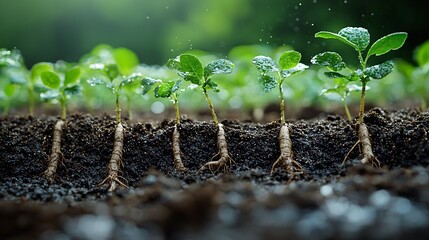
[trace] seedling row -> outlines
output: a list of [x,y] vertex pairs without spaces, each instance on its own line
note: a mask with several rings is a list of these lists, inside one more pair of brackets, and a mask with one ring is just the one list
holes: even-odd
[[[167,61],[166,66],[177,73],[177,79],[162,80],[144,75],[136,70],[139,63],[137,56],[128,49],[102,46],[97,48],[83,57],[79,63],[68,63],[61,61],[54,63],[40,62],[27,71],[22,58],[18,50],[1,50],[0,55],[0,64],[2,72],[10,75],[10,90],[5,89],[8,96],[13,96],[13,88],[17,85],[27,88],[28,94],[29,114],[33,115],[37,96],[46,101],[57,102],[60,106],[60,117],[54,127],[51,153],[47,159],[48,165],[43,175],[51,182],[55,182],[57,169],[63,160],[61,149],[61,142],[63,131],[67,126],[67,101],[81,92],[81,82],[86,82],[93,88],[103,87],[109,89],[115,105],[116,124],[111,158],[108,163],[108,174],[100,184],[107,186],[109,191],[114,191],[119,186],[128,187],[127,180],[122,176],[124,140],[126,136],[122,122],[121,100],[126,99],[129,107],[133,95],[145,95],[152,94],[157,98],[165,98],[171,101],[175,110],[175,123],[171,138],[173,156],[172,163],[178,171],[186,172],[187,168],[182,161],[183,155],[180,149],[180,122],[179,101],[182,93],[191,89],[197,89],[204,97],[211,114],[214,126],[217,130],[217,142],[218,153],[200,168],[199,172],[208,170],[214,172],[226,170],[234,161],[229,152],[224,126],[219,120],[211,96],[220,92],[219,86],[214,76],[220,74],[227,75],[232,73],[235,67],[234,63],[227,59],[216,59],[203,66],[201,59],[191,54],[183,54]],[[316,33],[317,38],[337,40],[353,48],[360,63],[360,67],[355,69],[345,62],[339,53],[330,51],[317,54],[311,60],[312,64],[326,67],[325,75],[335,80],[336,86],[325,91],[338,94],[343,102],[349,124],[356,127],[358,139],[344,159],[346,161],[349,154],[356,146],[360,147],[362,156],[361,163],[379,167],[381,163],[373,153],[369,131],[364,121],[365,103],[365,96],[368,89],[367,85],[370,81],[382,79],[394,70],[394,63],[390,60],[380,64],[369,66],[368,61],[372,56],[379,56],[400,48],[407,38],[407,33],[401,32],[393,33],[379,39],[370,46],[370,34],[366,29],[358,27],[346,27],[335,33],[324,31]],[[259,72],[258,80],[266,93],[277,90],[280,106],[280,130],[278,136],[280,155],[272,166],[271,175],[280,167],[293,177],[298,174],[302,174],[305,170],[294,157],[289,125],[286,121],[284,91],[287,78],[303,72],[309,67],[301,62],[301,54],[294,50],[287,50],[282,53],[277,61],[269,56],[255,56],[251,62]],[[357,122],[352,119],[346,100],[350,92],[356,90],[360,91],[360,108]],[[128,108],[128,116],[132,116]]]

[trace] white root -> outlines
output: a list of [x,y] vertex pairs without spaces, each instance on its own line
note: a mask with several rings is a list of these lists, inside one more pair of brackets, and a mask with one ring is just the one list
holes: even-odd
[[122,158],[123,155],[124,137],[125,136],[124,129],[121,123],[118,123],[115,131],[114,144],[111,158],[108,165],[108,171],[109,169],[108,176],[98,185],[102,185],[106,183],[109,185],[108,191],[114,191],[118,185],[128,188],[126,179],[120,176],[121,170],[120,170],[123,165]]
[[281,127],[279,135],[280,153],[281,153],[279,157],[274,163],[271,170],[271,174],[273,174],[278,164],[283,163],[281,164],[285,167],[286,171],[292,175],[291,179],[297,174],[301,174],[303,173],[303,169],[300,164],[296,161],[294,160],[292,148],[292,142],[290,138],[289,128],[287,124],[285,124],[281,126]]
[[178,126],[177,123],[174,127],[172,139],[172,148],[173,152],[174,162],[176,169],[182,172],[184,172],[188,170],[185,168],[181,158],[180,141],[180,134],[178,130]]
[[55,176],[58,166],[59,162],[63,160],[63,155],[61,151],[61,139],[63,131],[63,127],[65,123],[63,120],[58,120],[54,126],[53,139],[51,154],[49,157],[48,162],[48,166],[46,170],[45,170],[43,174],[45,178],[47,178],[50,182],[54,182],[55,178]]
[[203,170],[209,169],[212,173],[216,172],[220,169],[222,169],[226,171],[229,165],[233,163],[234,161],[230,156],[227,147],[227,143],[224,130],[223,125],[219,123],[218,125],[217,144],[219,151],[216,155],[212,157],[212,159],[218,156],[220,157],[219,160],[214,161],[210,161],[201,167],[198,172],[205,171]]

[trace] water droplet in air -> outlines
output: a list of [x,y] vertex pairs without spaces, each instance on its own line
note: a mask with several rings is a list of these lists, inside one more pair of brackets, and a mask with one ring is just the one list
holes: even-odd
[[313,3],[317,3],[317,0],[313,0]]
[[151,17],[147,16],[146,15],[146,19],[149,19]]
[[298,18],[296,18],[297,23],[300,19]]
[[328,8],[328,11],[331,11],[331,8]]
[[347,4],[349,2],[346,0],[344,0],[344,4]]
[[260,42],[262,42],[262,39],[259,39]]

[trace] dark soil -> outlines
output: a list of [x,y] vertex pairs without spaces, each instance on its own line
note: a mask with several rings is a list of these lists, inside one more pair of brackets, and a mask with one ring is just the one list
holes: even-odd
[[257,124],[251,122],[223,121],[230,154],[235,162],[226,173],[197,172],[199,168],[216,154],[216,127],[211,123],[184,119],[180,128],[184,165],[190,170],[184,174],[176,171],[172,160],[171,139],[174,124],[168,120],[158,124],[124,122],[126,131],[123,174],[130,187],[109,194],[105,187],[97,185],[107,176],[107,166],[113,144],[115,126],[114,119],[109,116],[74,115],[70,117],[62,139],[64,159],[58,170],[58,179],[51,185],[41,176],[47,165],[56,118],[43,116],[38,118],[14,117],[0,119],[0,239],[287,239],[429,239],[429,113],[415,110],[387,111],[375,107],[366,114],[365,121],[370,131],[374,152],[383,165],[381,169],[359,165],[359,148],[354,149],[345,165],[340,165],[344,157],[357,140],[356,132],[342,117],[332,115],[322,119],[290,122],[291,136],[296,160],[304,167],[305,173],[292,179],[283,169],[270,176],[271,166],[279,156],[278,133],[280,127],[279,123]]

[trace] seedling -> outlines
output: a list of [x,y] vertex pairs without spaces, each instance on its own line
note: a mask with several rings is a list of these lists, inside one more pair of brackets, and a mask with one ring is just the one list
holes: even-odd
[[[347,104],[347,97],[353,92],[361,91],[360,90],[360,86],[359,86],[355,84],[349,84],[349,82],[346,78],[340,77],[334,79],[335,85],[335,86],[331,88],[327,88],[322,90],[322,94],[327,95],[331,94],[335,94],[339,96],[344,108],[347,118],[350,123],[352,123],[352,117],[350,113],[350,111]],[[367,86],[367,90],[369,89]]]
[[225,170],[233,161],[229,154],[227,147],[227,143],[223,126],[224,125],[219,122],[211,100],[208,94],[208,89],[217,92],[221,91],[217,88],[217,84],[211,79],[214,74],[231,74],[235,65],[231,61],[224,59],[220,59],[210,62],[204,67],[198,58],[190,54],[182,54],[174,59],[170,59],[167,63],[168,67],[177,71],[180,77],[198,86],[202,91],[210,108],[214,123],[218,129],[217,138],[217,144],[219,151],[212,159],[219,155],[219,159],[215,161],[210,161],[201,167],[199,171],[203,171],[207,169],[214,172],[222,168]]
[[417,95],[420,99],[420,108],[423,112],[428,108],[427,103],[429,99],[429,83],[428,85],[429,77],[429,41],[427,41],[415,49],[414,59],[417,63],[417,66],[413,66],[413,65],[404,61],[400,61],[398,64],[398,69],[401,73],[407,77],[409,81],[407,85],[412,93]]
[[61,151],[61,139],[63,132],[63,128],[66,123],[66,112],[67,101],[70,97],[79,93],[80,91],[80,87],[79,82],[81,74],[81,69],[77,66],[73,66],[61,61],[54,65],[50,63],[40,63],[33,69],[46,70],[39,73],[44,87],[39,87],[37,88],[40,93],[41,99],[46,101],[59,102],[61,106],[61,118],[56,123],[54,127],[52,149],[48,161],[48,166],[43,175],[51,182],[54,181],[58,165],[59,162],[63,160],[63,155]]
[[[364,122],[365,99],[366,87],[369,81],[375,79],[381,79],[388,75],[393,69],[393,61],[387,61],[383,63],[369,67],[367,65],[369,58],[374,55],[379,56],[387,53],[392,50],[397,50],[403,45],[407,37],[407,33],[403,32],[392,33],[379,39],[371,45],[364,59],[363,52],[370,44],[370,35],[367,29],[357,27],[347,27],[342,29],[337,33],[322,31],[315,34],[315,37],[327,39],[336,39],[350,46],[356,50],[361,67],[360,69],[354,70],[347,67],[338,53],[334,52],[327,52],[321,53],[313,57],[311,63],[327,67],[331,71],[325,75],[334,78],[344,78],[350,81],[359,81],[361,84],[361,89],[360,106],[358,122],[358,133],[359,139],[346,156],[345,161],[350,153],[360,142],[363,155],[361,161],[364,165],[368,163],[374,166],[380,166],[380,162],[375,156],[372,150],[370,138],[367,126]],[[347,73],[339,72],[344,69]]]
[[0,49],[0,87],[1,85],[0,94],[0,99],[2,104],[3,110],[3,114],[5,116],[9,113],[10,105],[14,97],[17,93],[20,85],[24,85],[27,83],[28,75],[28,71],[25,66],[23,60],[22,56],[19,50],[15,49],[11,50],[4,49]]
[[[124,92],[125,89],[137,89],[132,85],[138,85],[141,83],[143,87],[149,84],[150,86],[154,83],[150,82],[148,83],[139,73],[132,73],[132,71],[137,65],[136,61],[129,59],[135,59],[130,55],[135,55],[129,49],[119,48],[112,51],[104,52],[108,54],[112,53],[112,56],[105,59],[100,59],[104,62],[89,64],[90,74],[88,74],[94,76],[87,81],[91,86],[102,85],[111,90],[115,97],[116,127],[112,155],[108,165],[109,174],[99,185],[108,184],[108,191],[114,191],[118,185],[125,187],[127,187],[127,180],[120,176],[123,157],[124,136],[125,135],[123,126],[121,122],[121,116],[120,99],[121,95],[126,95]],[[144,91],[145,94],[148,91]]]
[[174,104],[175,114],[175,124],[173,132],[172,141],[173,157],[175,166],[178,170],[182,172],[188,170],[184,166],[181,158],[180,141],[180,134],[178,128],[180,123],[179,102],[178,103],[180,93],[185,90],[180,88],[183,81],[181,80],[170,80],[172,81],[163,82],[156,87],[154,91],[155,98],[168,98]]
[[274,163],[271,170],[272,175],[278,164],[282,163],[288,173],[291,173],[293,177],[297,173],[302,173],[303,171],[301,166],[298,162],[294,160],[292,148],[292,142],[290,138],[289,128],[285,120],[285,104],[283,90],[283,84],[286,78],[303,71],[308,67],[307,65],[300,63],[301,58],[301,54],[295,50],[286,51],[281,54],[278,64],[270,57],[262,56],[258,56],[253,59],[252,62],[260,72],[259,81],[262,84],[264,92],[269,92],[277,86],[279,90],[281,130],[279,134],[280,156]]

